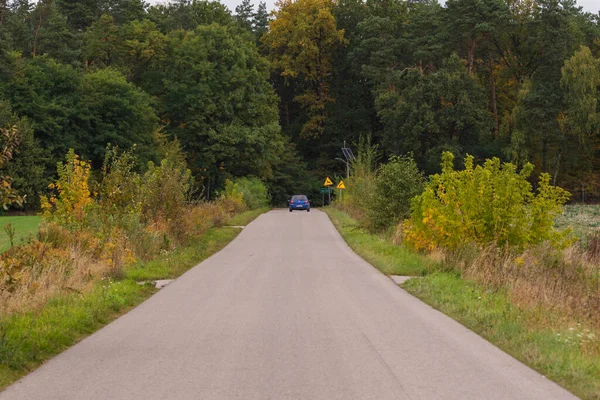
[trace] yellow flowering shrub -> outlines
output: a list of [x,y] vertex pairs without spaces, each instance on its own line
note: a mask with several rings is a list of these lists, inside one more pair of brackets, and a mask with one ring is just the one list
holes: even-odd
[[41,196],[41,204],[44,220],[48,222],[52,221],[71,228],[81,228],[84,222],[87,209],[94,203],[88,183],[91,170],[90,164],[80,159],[71,148],[67,154],[65,163],[59,162],[57,168],[58,180],[48,187],[56,192],[48,196]]
[[483,165],[474,165],[472,155],[465,158],[465,169],[461,171],[454,170],[452,153],[444,152],[442,159],[442,172],[433,176],[422,194],[414,198],[412,202],[410,219],[405,222],[405,240],[417,249],[430,251],[437,247],[454,250],[468,243],[479,245],[495,244],[499,246],[515,246],[521,249],[547,240],[560,247],[569,244],[569,232],[554,230],[553,225],[555,217],[562,212],[562,207],[569,197],[569,193],[561,188],[550,184],[550,177],[547,173],[540,175],[537,189],[535,193],[528,179],[533,170],[533,165],[527,164],[518,172],[516,166],[510,163],[502,163],[496,158],[486,160]]

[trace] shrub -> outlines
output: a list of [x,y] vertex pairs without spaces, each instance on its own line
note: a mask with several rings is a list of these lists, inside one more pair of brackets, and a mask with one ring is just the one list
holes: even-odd
[[554,230],[553,225],[555,217],[562,212],[562,207],[569,197],[569,193],[559,187],[551,186],[549,174],[541,174],[536,194],[528,180],[533,169],[532,165],[527,163],[519,173],[513,164],[507,163],[501,164],[499,158],[487,159],[484,164],[474,167],[472,155],[465,158],[465,170],[457,171],[453,168],[453,154],[445,152],[442,158],[442,173],[434,175],[426,186],[424,192],[413,200],[411,218],[407,223],[405,232],[406,240],[418,249],[430,250],[439,247],[450,250],[455,250],[467,243],[473,243],[479,246],[494,244],[498,246],[515,246],[522,248],[546,241],[560,247],[570,244],[568,232]]
[[175,146],[173,150],[166,153],[165,157],[158,166],[149,161],[148,170],[144,175],[141,189],[142,203],[142,210],[145,217],[151,221],[157,221],[161,219],[169,220],[173,220],[182,214],[192,187],[192,180],[191,171],[188,169],[180,151],[179,146]]
[[267,189],[264,183],[257,178],[253,177],[236,178],[235,183],[238,189],[242,194],[243,201],[250,210],[268,206],[270,201]]
[[376,174],[374,189],[369,196],[370,201],[368,202],[366,214],[370,229],[378,230],[382,230],[395,225],[400,221],[409,217],[410,213],[411,199],[423,192],[425,178],[418,168],[412,157],[408,156],[393,156],[388,163],[382,165]]
[[49,197],[41,196],[41,204],[44,220],[48,222],[52,221],[65,226],[71,229],[81,229],[84,223],[85,216],[87,211],[94,202],[91,196],[89,185],[89,180],[91,169],[90,164],[82,160],[75,153],[73,149],[70,149],[66,157],[66,164],[59,162],[57,166],[58,179],[55,183],[50,185],[49,188],[55,190],[55,194],[51,194]]
[[371,197],[375,186],[376,166],[379,156],[378,145],[371,145],[371,136],[362,136],[359,141],[357,156],[351,165],[351,173],[349,179],[346,180],[346,189],[343,195],[343,202],[336,203],[361,223],[361,225],[368,225],[365,212],[368,208]]
[[106,151],[105,159],[102,167],[100,184],[98,193],[100,209],[103,214],[115,216],[128,215],[139,216],[142,210],[141,193],[141,177],[135,172],[136,158],[131,151],[119,152],[118,148],[109,146]]
[[232,214],[236,212],[240,212],[246,210],[246,205],[243,199],[243,194],[240,190],[240,186],[236,183],[228,179],[225,182],[225,190],[221,195],[218,202],[223,206],[228,213]]

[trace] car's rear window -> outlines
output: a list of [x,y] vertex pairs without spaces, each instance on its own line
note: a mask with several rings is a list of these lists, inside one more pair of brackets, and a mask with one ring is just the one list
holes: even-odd
[[307,197],[303,195],[297,195],[292,197],[292,201],[296,201],[298,200],[302,201],[307,200]]

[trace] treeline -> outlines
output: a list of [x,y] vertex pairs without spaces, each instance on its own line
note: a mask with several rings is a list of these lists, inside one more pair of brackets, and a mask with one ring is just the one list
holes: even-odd
[[442,153],[449,150],[461,161],[470,153],[479,161],[493,156],[522,166],[529,162],[535,165],[535,176],[543,171],[551,174],[552,182],[570,190],[575,200],[600,197],[600,118],[598,103],[600,95],[600,35],[599,16],[585,12],[572,0],[447,0],[444,6],[435,1],[296,0],[282,1],[263,43],[265,52],[273,63],[275,88],[280,96],[280,119],[284,132],[296,142],[301,153],[315,170],[325,173],[336,169],[342,176],[344,165],[335,160],[344,140],[356,143],[361,135],[371,133],[386,158],[412,152],[418,165],[427,175],[438,172]]
[[584,12],[571,0],[450,0],[443,6],[434,1],[282,0],[270,17],[263,2],[256,6],[245,0],[232,12],[217,1],[181,0],[152,6],[141,0],[13,0],[0,2],[0,127],[19,132],[18,144],[0,171],[0,176],[12,177],[12,185],[25,199],[27,208],[39,208],[39,196],[55,178],[55,166],[71,148],[99,171],[108,143],[125,151],[134,148],[142,170],[147,162],[161,160],[159,137],[178,138],[195,179],[196,196],[211,199],[230,177],[255,176],[266,183],[274,203],[281,203],[291,194],[316,190],[323,176],[345,171],[338,159],[343,142],[356,145],[362,135],[370,134],[383,153],[383,160],[412,152],[419,168],[427,175],[438,172],[442,152],[451,151],[459,161],[472,153],[476,162],[493,156],[520,166],[532,161],[537,171],[551,173],[552,183],[568,188],[577,200],[600,198],[600,120],[598,103],[600,82],[600,16]]
[[94,170],[100,170],[109,144],[124,150],[133,149],[143,171],[148,161],[160,162],[160,137],[178,138],[195,180],[196,196],[212,200],[228,178],[243,176],[255,176],[267,182],[275,200],[280,201],[291,191],[290,187],[303,172],[303,166],[289,141],[281,134],[277,106],[277,96],[269,82],[270,68],[268,61],[258,52],[257,35],[266,30],[268,22],[264,4],[251,16],[253,23],[246,28],[219,2],[185,0],[168,4],[150,6],[141,0],[50,0],[38,1],[17,0],[0,2],[0,127],[15,127],[19,134],[19,143],[1,174],[12,177],[12,185],[25,200],[26,207],[38,209],[40,196],[55,177],[57,164],[71,148],[85,160],[90,160]]

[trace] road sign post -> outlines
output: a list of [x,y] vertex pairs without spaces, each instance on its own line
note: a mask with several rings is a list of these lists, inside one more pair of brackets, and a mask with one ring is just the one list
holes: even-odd
[[344,180],[340,180],[340,181],[336,187],[337,188],[339,189],[340,201],[341,203],[342,201],[342,191],[347,188],[346,187],[343,181]]
[[[328,177],[326,177],[326,179],[323,185],[324,186],[328,189],[328,194],[329,200],[328,204],[331,204],[331,191],[329,187],[329,186],[333,186],[333,181]],[[324,202],[324,197],[323,200]]]
[[324,187],[320,189],[320,191],[322,194],[322,203],[324,206],[324,200],[325,194],[328,194],[329,198],[329,204],[331,201],[330,195],[332,190],[330,187]]

